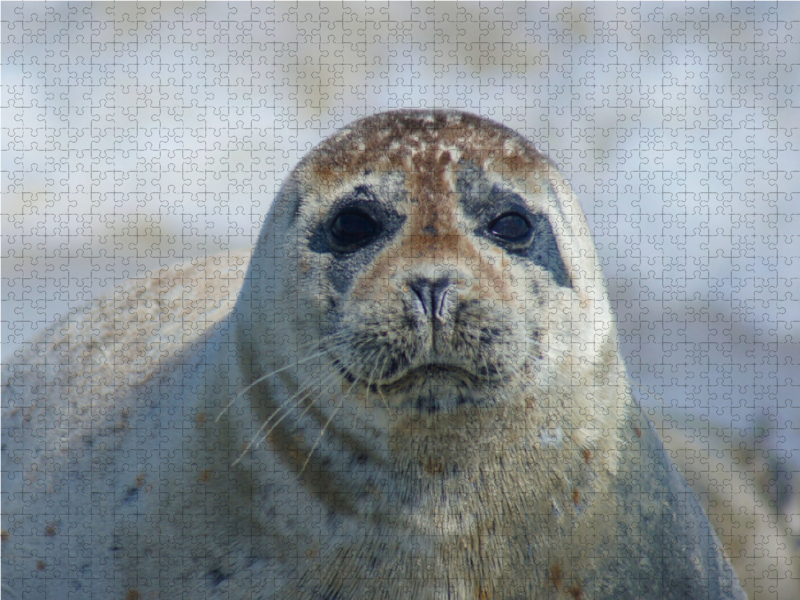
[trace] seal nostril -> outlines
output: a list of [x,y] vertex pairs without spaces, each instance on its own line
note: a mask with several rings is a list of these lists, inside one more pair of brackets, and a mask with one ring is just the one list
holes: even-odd
[[444,317],[446,305],[446,300],[451,284],[451,280],[447,277],[443,277],[432,281],[426,278],[419,278],[409,282],[409,286],[413,291],[420,303],[423,313],[427,316],[434,316],[440,319]]
[[409,286],[416,296],[419,301],[422,311],[426,316],[430,314],[431,306],[431,292],[432,288],[430,280],[425,279],[419,279],[409,282]]
[[448,292],[450,291],[449,286],[442,289],[440,296],[436,305],[436,315],[439,319],[443,319],[446,311],[445,309],[445,305]]

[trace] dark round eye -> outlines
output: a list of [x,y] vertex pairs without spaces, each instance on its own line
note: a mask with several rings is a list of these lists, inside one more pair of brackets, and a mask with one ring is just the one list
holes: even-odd
[[379,232],[379,226],[371,217],[364,212],[356,209],[348,209],[339,213],[333,220],[330,227],[330,239],[337,250],[346,252],[356,250],[369,244]]
[[531,233],[532,229],[528,220],[523,216],[517,213],[507,213],[492,221],[488,229],[491,234],[507,242],[522,242],[527,240]]

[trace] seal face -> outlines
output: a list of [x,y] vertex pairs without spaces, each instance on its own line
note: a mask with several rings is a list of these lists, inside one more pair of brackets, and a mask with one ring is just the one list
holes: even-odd
[[[492,121],[456,111],[400,111],[376,115],[353,124],[316,147],[291,173],[274,202],[257,242],[241,290],[204,290],[203,303],[235,302],[229,316],[192,336],[134,385],[114,385],[105,392],[116,412],[136,421],[135,434],[114,432],[115,445],[69,469],[91,471],[93,460],[103,457],[103,481],[114,483],[110,501],[91,495],[96,510],[115,515],[99,529],[115,543],[107,551],[121,572],[119,592],[155,598],[174,588],[196,597],[310,599],[381,598],[743,598],[705,516],[630,394],[602,274],[586,220],[568,184],[553,164],[520,135]],[[136,480],[125,480],[122,457],[138,456]],[[109,558],[97,550],[87,565],[100,570]],[[74,541],[70,556],[89,548],[89,541]],[[26,381],[21,374],[7,384],[22,389]],[[16,572],[24,560],[11,558]]]
[[[278,247],[299,266],[300,276],[275,293],[274,300],[306,298],[302,313],[288,307],[284,339],[320,340],[317,348],[340,369],[345,380],[384,403],[391,416],[417,420],[421,414],[452,413],[440,422],[447,423],[461,407],[518,408],[549,395],[548,386],[566,370],[560,364],[570,356],[572,344],[582,344],[587,366],[617,359],[615,341],[609,333],[610,311],[595,282],[602,281],[583,217],[555,167],[523,138],[498,124],[459,112],[405,112],[379,115],[352,126],[321,145],[295,170],[276,202],[272,220],[288,217],[285,225],[266,224],[260,248]],[[250,308],[259,296],[237,306],[246,323],[266,323],[269,315]],[[270,371],[273,352],[260,349],[253,377]],[[255,325],[239,339],[282,337],[269,329]],[[608,426],[614,423],[615,409],[609,407]],[[269,268],[250,275],[270,277]],[[581,434],[584,446],[591,434]]]

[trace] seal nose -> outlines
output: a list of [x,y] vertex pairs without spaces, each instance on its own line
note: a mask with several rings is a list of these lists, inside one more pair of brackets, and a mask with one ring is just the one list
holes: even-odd
[[422,311],[427,317],[442,320],[447,312],[446,306],[448,293],[452,287],[452,281],[447,277],[442,277],[434,280],[426,278],[418,278],[409,282],[409,286],[413,291],[417,298],[421,307]]

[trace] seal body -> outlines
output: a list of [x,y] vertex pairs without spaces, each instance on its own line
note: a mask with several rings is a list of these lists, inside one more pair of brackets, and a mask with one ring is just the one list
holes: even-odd
[[400,111],[371,116],[332,136],[303,159],[277,194],[243,278],[238,257],[217,258],[169,273],[144,288],[132,285],[80,315],[56,325],[4,374],[6,405],[4,591],[12,597],[230,598],[333,599],[745,598],[696,497],[668,459],[656,433],[631,396],[601,271],[583,212],[563,176],[527,140],[497,123],[455,111]]

